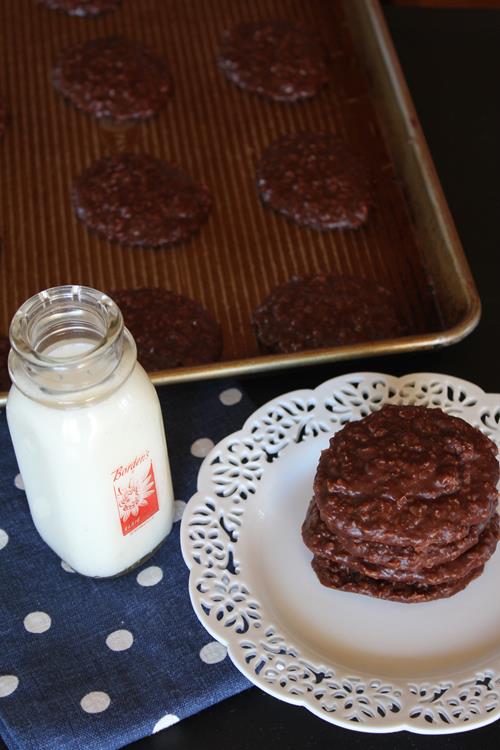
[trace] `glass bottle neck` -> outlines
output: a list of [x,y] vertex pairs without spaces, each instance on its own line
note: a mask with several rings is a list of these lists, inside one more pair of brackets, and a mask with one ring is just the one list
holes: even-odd
[[132,337],[124,326],[120,310],[108,296],[92,288],[75,285],[68,285],[51,288],[32,297],[21,306],[12,320],[10,329],[11,351],[9,357],[9,371],[14,384],[28,397],[55,405],[84,404],[107,395],[121,385],[133,369],[136,359],[136,347]]

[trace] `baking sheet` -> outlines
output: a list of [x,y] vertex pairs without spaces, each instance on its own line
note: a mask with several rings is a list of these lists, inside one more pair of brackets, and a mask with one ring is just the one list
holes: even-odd
[[[10,125],[0,146],[0,333],[7,333],[9,321],[20,303],[39,290],[59,284],[82,283],[106,291],[122,287],[165,286],[200,301],[221,323],[225,337],[222,363],[152,375],[155,382],[216,376],[391,351],[400,351],[444,344],[465,335],[479,318],[479,301],[448,214],[441,225],[446,208],[420,133],[414,129],[420,150],[417,166],[404,174],[405,156],[416,144],[397,136],[397,128],[404,128],[410,102],[400,98],[402,83],[383,29],[378,4],[372,0],[210,0],[125,0],[120,9],[94,19],[73,17],[51,10],[33,0],[0,3],[0,30],[3,59],[0,89],[10,111]],[[103,155],[123,151],[146,152],[176,163],[209,186],[215,202],[211,217],[198,236],[187,244],[159,250],[121,247],[89,233],[75,216],[68,197],[72,181],[84,168]],[[409,336],[403,339],[291,355],[261,356],[250,325],[251,312],[273,287],[293,275],[314,272],[346,273],[380,281],[390,289],[409,327]],[[339,134],[365,162],[374,183],[375,204],[366,228],[322,233],[295,225],[261,205],[255,187],[255,167],[264,148],[281,134],[304,130],[328,130]],[[52,88],[51,71],[59,52],[68,46],[109,34],[141,40],[169,61],[175,93],[164,110],[154,119],[124,127],[99,122],[68,105]],[[273,103],[239,90],[222,76],[214,61],[223,29],[239,21],[280,18],[304,23],[319,34],[330,55],[330,83],[314,99],[294,104]],[[423,169],[441,201],[426,208],[418,205],[416,168]],[[438,234],[425,236],[426,212],[431,211]]]

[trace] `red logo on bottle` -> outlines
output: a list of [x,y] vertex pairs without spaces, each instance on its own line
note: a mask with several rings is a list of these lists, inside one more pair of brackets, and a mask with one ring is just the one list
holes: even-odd
[[112,471],[113,484],[123,536],[136,529],[157,512],[159,508],[153,466],[148,450],[133,459],[130,463],[119,466]]

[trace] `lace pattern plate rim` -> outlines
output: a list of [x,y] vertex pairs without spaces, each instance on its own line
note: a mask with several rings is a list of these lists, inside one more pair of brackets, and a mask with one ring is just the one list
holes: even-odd
[[182,552],[190,570],[189,593],[197,617],[214,638],[225,644],[236,667],[256,686],[280,699],[305,707],[326,721],[359,731],[384,733],[403,730],[429,734],[462,732],[490,723],[500,717],[500,634],[496,634],[500,611],[494,597],[500,575],[500,550],[495,553],[478,580],[452,598],[421,604],[399,604],[326,589],[319,584],[310,567],[310,555],[300,540],[300,525],[310,498],[310,487],[320,450],[327,446],[329,437],[348,420],[361,418],[387,402],[420,404],[441,409],[470,421],[500,445],[500,394],[488,394],[472,383],[444,374],[418,373],[398,378],[383,374],[363,372],[339,376],[313,389],[284,394],[256,410],[239,430],[215,445],[200,467],[197,492],[189,501],[181,525]]

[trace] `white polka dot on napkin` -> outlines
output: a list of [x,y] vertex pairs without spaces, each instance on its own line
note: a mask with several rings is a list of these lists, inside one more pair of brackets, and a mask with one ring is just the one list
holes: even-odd
[[24,482],[20,473],[19,473],[15,476],[14,480],[14,484],[17,489],[21,490],[25,490]]
[[98,691],[92,691],[85,695],[80,702],[81,708],[87,713],[93,714],[96,713],[100,713],[106,710],[109,706],[111,702],[111,698],[106,692]]
[[0,529],[0,550],[2,549],[8,544],[9,538],[8,534],[2,529]]
[[175,500],[174,505],[174,514],[173,521],[175,522],[180,521],[184,513],[186,506],[186,502],[179,500]]
[[208,664],[214,664],[223,660],[227,654],[227,648],[218,642],[216,641],[212,641],[203,646],[199,653],[201,660]]
[[40,611],[34,611],[25,616],[23,623],[26,630],[31,633],[40,634],[45,632],[51,628],[51,618],[47,613]]
[[120,629],[109,634],[106,639],[106,644],[110,650],[117,652],[127,650],[132,646],[134,638],[131,632],[124,629]]
[[12,694],[17,688],[19,684],[19,680],[17,676],[13,675],[0,675],[0,698],[6,697]]
[[179,721],[179,719],[176,715],[172,714],[166,714],[156,723],[153,729],[153,734],[158,732],[171,726]]
[[219,394],[219,398],[222,404],[226,406],[231,406],[236,404],[240,402],[242,398],[242,393],[239,389],[235,388],[230,388],[223,391]]
[[144,569],[138,574],[136,579],[140,586],[148,587],[153,586],[157,584],[162,580],[163,576],[163,572],[161,568],[157,566],[150,566]]
[[192,455],[198,458],[204,458],[210,451],[214,446],[213,441],[208,438],[204,437],[196,440],[192,443],[190,451]]

